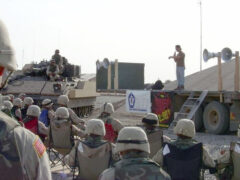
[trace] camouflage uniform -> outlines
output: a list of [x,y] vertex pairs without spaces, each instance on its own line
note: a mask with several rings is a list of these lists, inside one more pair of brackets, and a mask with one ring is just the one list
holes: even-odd
[[4,104],[4,108],[2,109],[2,113],[3,112],[9,116],[10,117],[14,117],[11,111],[11,110],[13,106],[11,102],[9,101],[4,101],[3,104]]
[[22,121],[22,115],[21,111],[22,101],[20,98],[16,98],[15,100],[14,98],[13,105],[14,105],[11,111],[12,111],[12,113],[15,119],[19,120],[17,121]]
[[10,117],[14,118],[13,117],[13,115],[11,111],[12,110],[10,110],[6,108],[1,110],[3,111],[1,112],[3,112]]
[[144,129],[147,135],[149,141],[150,147],[151,152],[149,157],[151,158],[156,154],[158,150],[162,148],[163,137],[163,133],[162,130],[157,128],[159,124],[157,115],[153,113],[149,113],[142,119],[142,123],[143,123],[145,127]]
[[0,166],[1,178],[10,180],[21,179],[33,179],[40,180],[44,179],[49,180],[51,179],[51,173],[49,165],[49,162],[45,147],[39,138],[39,137],[22,127],[15,121],[10,118],[1,112],[0,113],[1,118],[0,120],[1,128],[0,145],[1,143],[0,154]]
[[107,116],[102,116],[98,118],[100,119],[104,122],[106,130],[106,131],[105,139],[107,140],[111,140],[109,141],[114,142],[116,139],[119,132],[123,127],[122,123],[118,120],[110,116],[106,115]]
[[52,59],[54,59],[56,63],[57,66],[58,64],[59,69],[59,73],[62,74],[63,70],[63,59],[61,55],[59,54],[59,50],[55,50],[55,53],[52,57]]
[[85,130],[85,126],[84,125],[85,121],[77,116],[77,114],[70,108],[68,108],[68,105],[69,99],[67,95],[60,95],[57,100],[58,105],[61,107],[66,107],[68,110],[70,121],[77,125],[77,127],[83,130]]
[[[47,155],[45,147],[39,138],[39,137],[22,127],[14,120],[2,112],[0,110],[0,178],[5,180],[14,180],[19,179],[40,180],[44,179],[47,180],[51,180],[51,174]],[[0,20],[0,66],[5,68],[10,71],[16,71],[17,67],[13,50],[11,46],[8,33],[6,28],[4,24]]]
[[[63,60],[61,55],[59,54],[59,50],[56,50],[54,55],[52,56],[52,60],[53,58],[58,66],[59,66],[63,64]],[[58,52],[57,53],[57,51],[58,51]]]
[[82,124],[83,123],[84,125],[85,121],[83,119],[79,118],[75,112],[70,108],[67,108],[69,113],[70,120],[74,123],[78,125],[78,124]]
[[[240,178],[240,170],[239,172],[240,164],[240,141],[236,142],[231,142],[230,147],[231,148],[227,150],[222,152],[221,155],[222,157],[218,159],[217,160],[218,170],[218,174],[220,178],[220,179],[224,179],[239,180]],[[238,136],[240,139],[240,126],[239,124],[238,132]]]
[[46,72],[49,77],[51,81],[54,81],[59,78],[59,69],[58,65],[54,63],[53,65],[52,61],[48,67],[47,66],[47,71]]
[[119,132],[123,127],[122,123],[120,121],[116,119],[111,116],[114,112],[115,111],[113,105],[110,103],[105,103],[100,109],[101,114],[100,115],[98,118],[102,120],[103,120],[104,124],[105,124],[106,134],[104,138],[109,141],[114,143],[117,138]]
[[33,104],[34,101],[33,100],[31,97],[25,97],[23,101],[23,106],[25,106],[21,109],[22,115],[22,119],[25,119],[27,115],[26,116],[28,108],[28,107]]
[[121,180],[126,179],[147,180],[169,180],[171,179],[167,173],[163,170],[161,168],[158,164],[149,159],[149,155],[150,151],[148,140],[145,132],[141,128],[135,127],[124,127],[119,133],[117,141],[116,148],[115,152],[119,152],[121,156],[121,160],[113,165],[113,167],[106,170],[100,175],[99,180]]

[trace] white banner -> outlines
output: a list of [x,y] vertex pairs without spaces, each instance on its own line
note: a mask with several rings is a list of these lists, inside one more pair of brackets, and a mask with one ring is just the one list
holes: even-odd
[[126,107],[128,112],[133,112],[150,113],[151,111],[151,93],[150,91],[138,90],[127,90],[126,95]]

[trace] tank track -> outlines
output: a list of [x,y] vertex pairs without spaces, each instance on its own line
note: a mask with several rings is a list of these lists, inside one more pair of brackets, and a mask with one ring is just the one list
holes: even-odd
[[93,105],[89,106],[85,106],[74,108],[72,108],[76,114],[80,117],[86,117],[90,116],[93,111],[94,107]]

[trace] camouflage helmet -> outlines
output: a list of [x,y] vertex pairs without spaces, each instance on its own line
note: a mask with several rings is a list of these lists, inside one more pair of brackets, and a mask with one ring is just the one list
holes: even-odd
[[28,116],[39,117],[39,116],[41,112],[40,108],[38,107],[40,106],[34,105],[30,105],[27,110],[27,114]]
[[60,119],[68,119],[69,117],[69,112],[67,108],[65,107],[59,107],[58,109],[57,107],[56,113],[56,117]]
[[24,102],[23,100],[24,104],[25,105],[32,105],[34,102],[32,98],[31,97],[28,97],[24,98]]
[[18,99],[19,98],[23,100],[25,99],[26,95],[25,93],[21,93],[18,95]]
[[11,97],[7,95],[8,96],[2,96],[2,100],[5,101],[10,101],[11,99]]
[[9,100],[3,102],[4,107],[5,107],[10,110],[12,109],[13,105],[11,102],[12,101],[7,101]]
[[106,103],[101,107],[100,112],[103,113],[103,112],[111,114],[114,113],[114,108],[112,104],[113,103]]
[[98,119],[92,119],[88,121],[87,120],[86,131],[85,130],[86,134],[90,135],[91,134],[102,136],[105,136],[106,133],[104,124],[102,120]]
[[60,106],[61,105],[67,106],[69,101],[69,99],[67,95],[60,95],[57,100],[57,102]]
[[19,98],[15,98],[13,101],[13,105],[16,106],[21,107],[22,105],[22,100]]
[[157,115],[153,113],[149,113],[142,119],[142,123],[148,124],[154,126],[158,126],[159,125],[159,121]]
[[7,30],[3,22],[0,19],[0,66],[7,68],[10,71],[15,71],[17,68],[17,64],[15,58],[14,52],[10,42],[9,35]]
[[42,102],[42,106],[48,108],[50,108],[53,104],[51,100],[49,99],[44,99]]
[[195,136],[195,126],[193,121],[188,119],[180,119],[177,123],[176,127],[174,129],[174,133],[177,135],[181,135],[192,138]]
[[138,150],[150,153],[150,148],[147,136],[143,129],[139,127],[124,127],[124,128],[120,130],[117,140],[116,147],[116,153],[128,150]]

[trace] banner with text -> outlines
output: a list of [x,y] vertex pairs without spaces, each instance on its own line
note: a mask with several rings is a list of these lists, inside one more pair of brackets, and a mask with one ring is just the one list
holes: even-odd
[[150,91],[132,90],[127,90],[126,95],[126,107],[128,112],[134,112],[147,113],[151,112],[151,93]]

